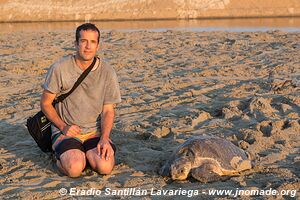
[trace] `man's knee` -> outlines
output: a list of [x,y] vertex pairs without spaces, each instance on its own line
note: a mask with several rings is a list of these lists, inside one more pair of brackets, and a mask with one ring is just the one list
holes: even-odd
[[109,160],[105,160],[105,158],[101,158],[97,153],[97,149],[95,148],[86,152],[86,157],[88,161],[89,162],[92,169],[97,172],[101,174],[110,174],[113,168],[115,163],[115,159],[114,156],[111,156]]
[[100,174],[102,174],[106,175],[111,173],[113,168],[113,164],[112,166],[106,165],[99,165],[101,166],[97,167],[96,171]]
[[85,168],[85,164],[81,162],[74,162],[74,164],[70,165],[65,169],[68,176],[71,177],[79,177],[84,169]]
[[107,160],[103,159],[97,161],[96,166],[94,170],[98,172],[100,174],[110,174],[112,172],[114,165],[114,158],[109,159],[111,160]]
[[84,169],[86,164],[85,157],[84,153],[77,150],[73,151],[74,152],[67,152],[61,155],[60,159],[61,165],[69,177],[77,177],[81,175],[81,173]]

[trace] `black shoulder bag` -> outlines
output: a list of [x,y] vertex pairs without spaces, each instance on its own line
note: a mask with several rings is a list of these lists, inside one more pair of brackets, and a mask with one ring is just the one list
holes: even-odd
[[[39,111],[38,113],[33,116],[29,117],[26,124],[28,130],[30,134],[33,138],[39,147],[43,152],[50,152],[52,151],[51,132],[51,122],[50,122],[42,111]],[[54,105],[59,102],[61,102],[71,94],[80,84],[85,78],[92,69],[96,62],[97,58],[95,57],[92,63],[80,76],[77,80],[72,88],[68,93],[64,94],[61,95],[54,100],[53,105]]]

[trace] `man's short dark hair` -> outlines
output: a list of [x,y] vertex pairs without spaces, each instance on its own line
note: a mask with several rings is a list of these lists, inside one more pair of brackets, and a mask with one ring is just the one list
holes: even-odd
[[97,28],[95,24],[89,23],[85,23],[77,27],[76,32],[76,43],[79,44],[80,32],[80,31],[84,30],[83,31],[89,30],[96,31],[98,34],[98,42],[99,44],[100,36],[100,32],[98,28]]

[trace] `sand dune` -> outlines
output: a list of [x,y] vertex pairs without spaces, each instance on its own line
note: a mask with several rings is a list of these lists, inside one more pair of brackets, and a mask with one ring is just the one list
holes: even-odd
[[[181,189],[205,191],[212,189],[258,189],[295,190],[300,188],[299,176],[300,162],[299,150],[300,144],[300,86],[299,45],[300,37],[298,33],[287,33],[278,31],[243,33],[178,31],[156,32],[138,31],[140,32],[107,32],[102,34],[102,49],[99,53],[115,68],[119,77],[123,102],[118,105],[116,121],[112,137],[117,146],[117,164],[111,175],[103,176],[86,169],[80,178],[73,179],[60,175],[54,164],[53,157],[40,151],[24,126],[26,118],[39,110],[40,85],[43,81],[47,69],[51,63],[63,55],[73,53],[73,33],[65,32],[22,32],[4,33],[0,35],[1,60],[0,65],[0,109],[0,131],[0,194],[3,198],[42,199],[60,198],[59,188],[97,189],[102,190],[109,189],[137,188],[149,190],[170,189]],[[254,168],[224,182],[201,184],[191,179],[183,182],[173,182],[158,175],[158,171],[175,147],[190,137],[204,134],[216,135],[227,139],[249,152],[253,157]],[[162,197],[148,194],[144,199],[153,199]],[[105,198],[121,198],[118,196],[101,196]],[[211,198],[211,196],[200,194],[202,198]],[[186,197],[178,195],[169,199]],[[260,196],[258,198],[274,198],[269,196]]]

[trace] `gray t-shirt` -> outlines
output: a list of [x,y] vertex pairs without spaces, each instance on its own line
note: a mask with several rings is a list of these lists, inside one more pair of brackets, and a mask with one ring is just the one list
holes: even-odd
[[[77,125],[81,128],[83,133],[92,131],[100,128],[100,115],[103,109],[103,105],[108,104],[121,103],[121,98],[119,86],[116,73],[112,67],[104,63],[101,58],[100,64],[94,67],[92,70],[76,89],[62,102],[55,105],[55,107],[58,114],[65,123],[69,125]],[[63,57],[51,66],[46,77],[45,83],[41,86],[45,89],[58,96],[69,91],[73,86],[76,81],[83,72],[83,70],[77,66],[73,55],[69,55],[64,57]]]

